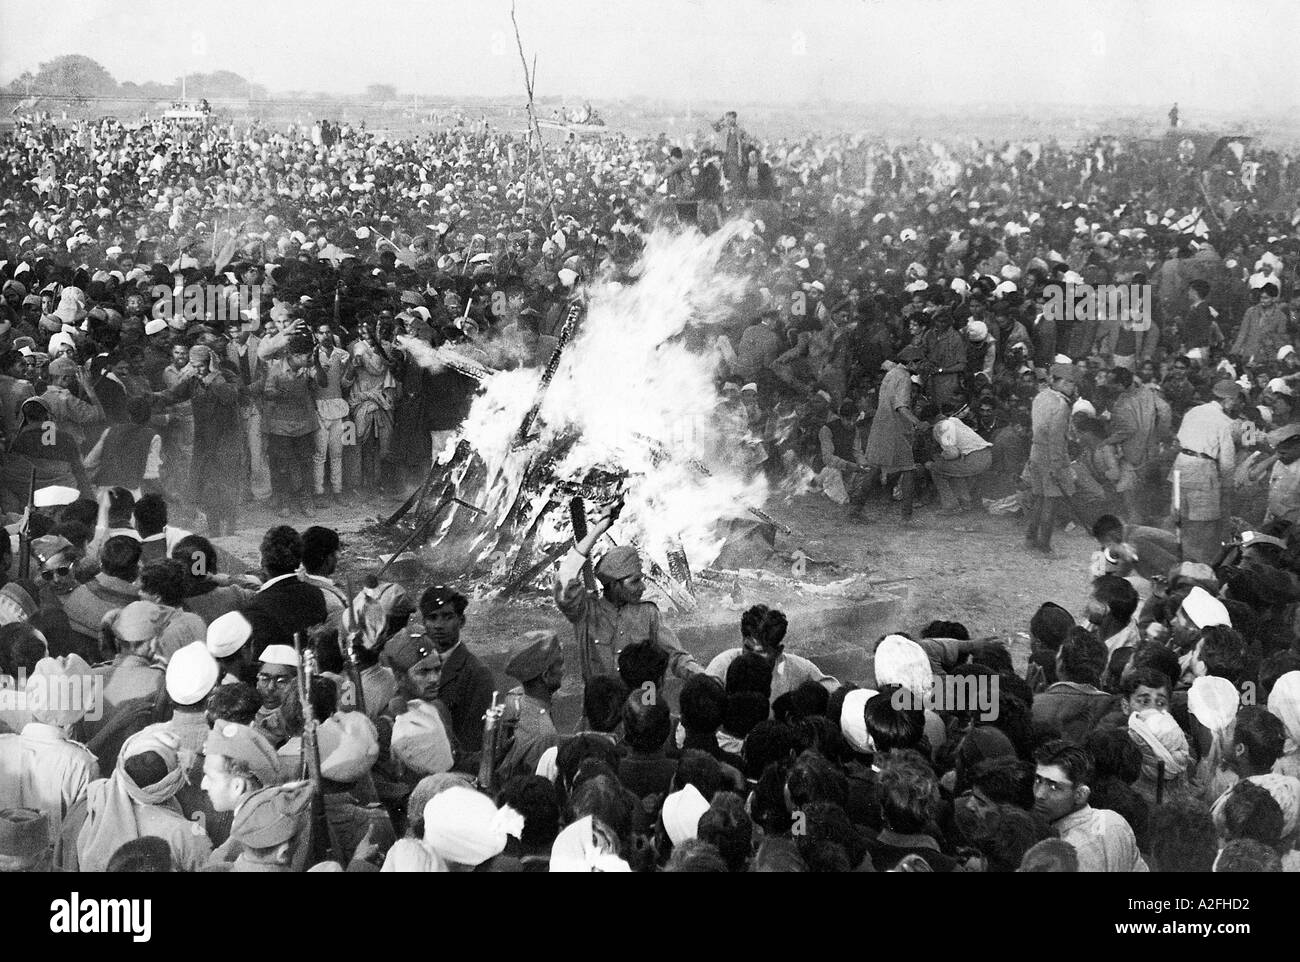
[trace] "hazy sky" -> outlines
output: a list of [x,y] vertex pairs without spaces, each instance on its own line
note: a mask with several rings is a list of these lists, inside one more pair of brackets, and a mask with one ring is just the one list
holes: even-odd
[[[519,0],[518,16],[527,49],[538,56],[538,93],[597,99],[639,95],[674,100],[802,102],[812,100],[946,104],[1086,103],[1111,106],[1180,104],[1247,114],[1300,105],[1300,73],[1294,66],[1293,38],[1300,32],[1300,3],[1288,0],[809,0]],[[7,80],[61,53],[84,53],[103,63],[118,81],[172,80],[185,71],[233,70],[270,89],[359,93],[369,83],[390,83],[405,93],[521,97],[521,69],[510,24],[508,0],[223,0],[210,4],[157,0],[4,0],[0,5],[0,79]]]

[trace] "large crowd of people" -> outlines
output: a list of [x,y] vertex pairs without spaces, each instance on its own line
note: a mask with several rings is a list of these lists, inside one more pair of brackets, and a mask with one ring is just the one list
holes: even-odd
[[[0,555],[0,869],[304,871],[1287,871],[1300,867],[1300,660],[1294,619],[1300,595],[1300,448],[1296,200],[1300,169],[1279,152],[1101,138],[1083,145],[884,143],[860,135],[760,143],[728,113],[692,145],[608,135],[548,149],[546,171],[519,137],[465,126],[398,142],[346,124],[291,127],[54,122],[27,116],[0,142],[0,491],[11,534]],[[1044,603],[1027,622],[1032,649],[1020,672],[1004,644],[972,638],[961,613],[871,642],[870,677],[840,681],[786,648],[787,616],[762,604],[743,612],[736,648],[700,665],[644,591],[642,559],[631,545],[605,548],[606,515],[561,560],[554,595],[574,637],[536,631],[512,642],[505,684],[460,639],[471,610],[464,586],[376,584],[351,597],[335,580],[340,535],[311,521],[318,510],[410,492],[456,439],[486,369],[546,364],[571,301],[597,275],[635,283],[637,256],[652,230],[715,230],[738,219],[725,266],[754,280],[733,314],[683,335],[716,365],[719,419],[753,452],[752,465],[872,530],[897,505],[903,525],[923,523],[916,507],[1022,516],[1026,551],[1050,556],[1058,529],[1078,527],[1096,539],[1086,611]],[[255,574],[212,542],[245,526],[239,507],[263,500],[287,522],[266,530]],[[582,721],[561,733],[552,717],[567,659],[582,679]]]

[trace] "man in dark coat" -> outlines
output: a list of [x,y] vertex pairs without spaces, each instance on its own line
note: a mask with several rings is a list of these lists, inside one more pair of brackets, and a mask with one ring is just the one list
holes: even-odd
[[255,658],[268,644],[284,644],[292,648],[295,634],[325,621],[328,615],[322,589],[299,579],[297,572],[301,562],[303,548],[301,535],[292,527],[281,525],[268,530],[261,543],[262,567],[267,579],[254,597],[242,611],[252,626],[252,645]]

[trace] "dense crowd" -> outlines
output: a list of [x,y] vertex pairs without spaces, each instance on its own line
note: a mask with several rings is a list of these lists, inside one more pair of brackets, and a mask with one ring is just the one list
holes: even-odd
[[[25,117],[0,146],[0,424],[5,434],[0,490],[11,521],[0,600],[1,723],[0,868],[81,870],[339,870],[1004,871],[1291,870],[1300,804],[1300,657],[1294,648],[1300,569],[1300,423],[1295,416],[1298,239],[1292,236],[1298,171],[1285,155],[1100,139],[1085,145],[884,143],[857,136],[760,144],[727,115],[687,148],[609,135],[548,150],[547,178],[518,138],[464,126],[397,143],[345,124],[295,128],[54,123]],[[725,264],[755,281],[732,315],[684,335],[716,362],[719,412],[773,480],[811,487],[861,521],[874,501],[899,503],[905,524],[932,490],[943,512],[1023,513],[1027,548],[1048,554],[1059,526],[1083,526],[1097,539],[1090,603],[1078,618],[1049,602],[1032,615],[1028,669],[1017,674],[1006,648],[947,620],[875,642],[869,677],[845,684],[785,648],[786,615],[759,604],[742,615],[738,647],[699,665],[643,591],[642,558],[628,545],[601,551],[606,517],[560,562],[555,603],[573,627],[572,647],[547,631],[517,639],[504,668],[511,690],[460,641],[470,602],[456,587],[379,584],[351,597],[332,580],[341,544],[331,528],[270,528],[255,576],[186,525],[232,534],[241,504],[268,498],[282,517],[412,489],[456,438],[484,369],[546,364],[570,302],[598,274],[634,283],[636,258],[652,229],[717,228],[738,219]],[[583,685],[577,730],[558,732],[551,713],[572,650]]]

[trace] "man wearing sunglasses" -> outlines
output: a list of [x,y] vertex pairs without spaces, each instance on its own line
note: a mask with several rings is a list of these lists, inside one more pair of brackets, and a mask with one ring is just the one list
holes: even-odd
[[1034,811],[1048,821],[1061,838],[1077,850],[1080,872],[1145,872],[1149,870],[1138,849],[1133,831],[1126,820],[1114,811],[1092,808],[1089,804],[1094,767],[1093,759],[1085,749],[1062,740],[1053,740],[1040,747],[1035,754]]
[[72,574],[73,566],[78,558],[78,553],[72,544],[64,537],[51,534],[33,540],[31,547],[32,553],[39,566],[39,576],[58,596],[65,596],[71,593],[78,585]]

